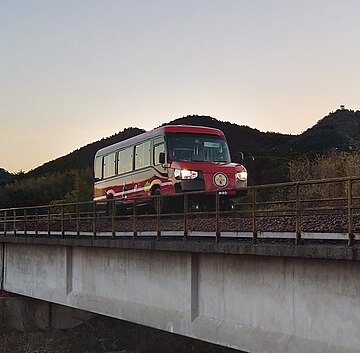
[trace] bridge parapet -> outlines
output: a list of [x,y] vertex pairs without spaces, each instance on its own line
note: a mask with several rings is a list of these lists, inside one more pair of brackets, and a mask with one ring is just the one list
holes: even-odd
[[[202,209],[192,208],[192,201],[204,197],[204,192],[195,192],[165,196],[148,196],[146,208],[141,198],[129,199],[128,209],[119,214],[116,199],[103,202],[60,203],[44,206],[0,209],[0,236],[45,236],[76,237],[91,236],[95,238],[101,236],[141,238],[147,236],[158,238],[181,237],[185,241],[192,237],[212,237],[216,243],[224,239],[246,239],[255,244],[262,239],[290,239],[296,244],[310,240],[347,241],[350,246],[359,239],[360,229],[360,177],[349,177],[321,180],[315,180],[267,185],[251,186],[244,189],[245,196],[235,199],[234,207],[230,210],[221,202],[223,195],[233,190],[224,190],[211,193],[214,201]],[[149,199],[151,199],[150,205],[165,202],[174,205],[174,213],[160,213],[160,207],[155,213],[149,206]]]

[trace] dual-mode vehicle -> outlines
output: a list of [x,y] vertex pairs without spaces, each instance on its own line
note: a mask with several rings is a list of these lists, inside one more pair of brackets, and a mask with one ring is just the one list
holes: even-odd
[[199,210],[210,205],[215,190],[220,192],[221,204],[226,208],[231,209],[231,199],[243,192],[242,188],[247,187],[247,172],[243,164],[231,163],[229,148],[223,132],[217,129],[206,127],[183,125],[167,125],[103,148],[96,153],[94,163],[94,201],[103,201],[114,200],[117,206],[125,208],[133,203],[135,198],[141,199],[141,203],[153,203],[159,211],[163,212],[176,204],[174,197],[162,198],[162,202],[153,202],[158,199],[150,196],[155,195],[172,195],[195,191],[206,191],[200,195],[189,194],[189,209]]

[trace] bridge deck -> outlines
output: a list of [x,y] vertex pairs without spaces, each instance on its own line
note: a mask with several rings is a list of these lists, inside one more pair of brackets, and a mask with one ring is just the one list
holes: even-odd
[[132,233],[119,235],[112,237],[110,232],[100,234],[95,237],[83,233],[79,238],[76,234],[64,236],[59,232],[52,233],[50,237],[45,233],[37,236],[26,234],[16,233],[16,235],[9,233],[5,236],[0,236],[0,243],[15,243],[71,246],[113,248],[158,251],[171,251],[193,253],[213,253],[243,255],[279,257],[291,257],[321,259],[346,260],[360,261],[360,241],[356,240],[351,247],[347,242],[347,234],[339,233],[329,233],[305,234],[300,243],[295,244],[296,233],[267,233],[257,239],[257,243],[253,244],[253,238],[247,234],[231,234],[227,237],[223,236],[220,242],[215,242],[215,233],[195,233],[185,239],[179,231],[172,234],[163,234],[159,241],[154,231],[139,235],[134,239]]

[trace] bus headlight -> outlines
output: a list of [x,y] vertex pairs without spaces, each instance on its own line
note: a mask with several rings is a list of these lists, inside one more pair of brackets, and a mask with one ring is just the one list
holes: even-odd
[[246,181],[247,179],[247,171],[240,171],[242,172],[237,172],[236,175],[236,179],[240,181]]
[[185,180],[194,179],[198,177],[198,173],[197,171],[193,171],[181,169],[175,169],[174,171],[174,175],[175,179],[180,180]]

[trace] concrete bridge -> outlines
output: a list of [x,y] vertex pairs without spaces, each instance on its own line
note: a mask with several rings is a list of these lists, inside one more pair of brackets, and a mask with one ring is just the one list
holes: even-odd
[[15,237],[1,237],[1,260],[2,266],[1,289],[15,293],[97,313],[238,349],[242,351],[267,353],[276,352],[360,352],[360,255],[358,246],[336,245],[308,245],[233,243],[217,243],[206,241],[170,241],[119,239],[85,239],[35,238]]
[[[322,221],[327,217],[345,218],[345,231],[317,232],[304,231],[314,216],[301,203],[297,186],[296,199],[291,201],[296,207],[286,211],[271,203],[272,209],[260,208],[254,200],[250,209],[250,229],[240,227],[224,232],[224,225],[242,217],[241,211],[222,214],[217,209],[210,220],[186,214],[164,216],[154,215],[153,223],[147,221],[140,227],[142,216],[131,215],[122,220],[113,215],[98,216],[94,205],[90,207],[91,217],[87,214],[81,215],[80,205],[47,206],[44,213],[37,209],[14,209],[0,210],[0,239],[1,289],[18,294],[113,317],[252,353],[293,353],[306,352],[329,353],[360,353],[360,264],[359,229],[355,223],[359,198],[351,193],[343,198],[344,203],[330,208],[328,197],[322,207],[316,199],[318,215]],[[270,230],[259,229],[259,218],[272,217],[292,217],[291,230],[276,231],[277,218]],[[211,228],[200,231],[195,227],[202,222]],[[162,228],[170,219],[167,229]],[[51,207],[57,208],[52,214]]]

